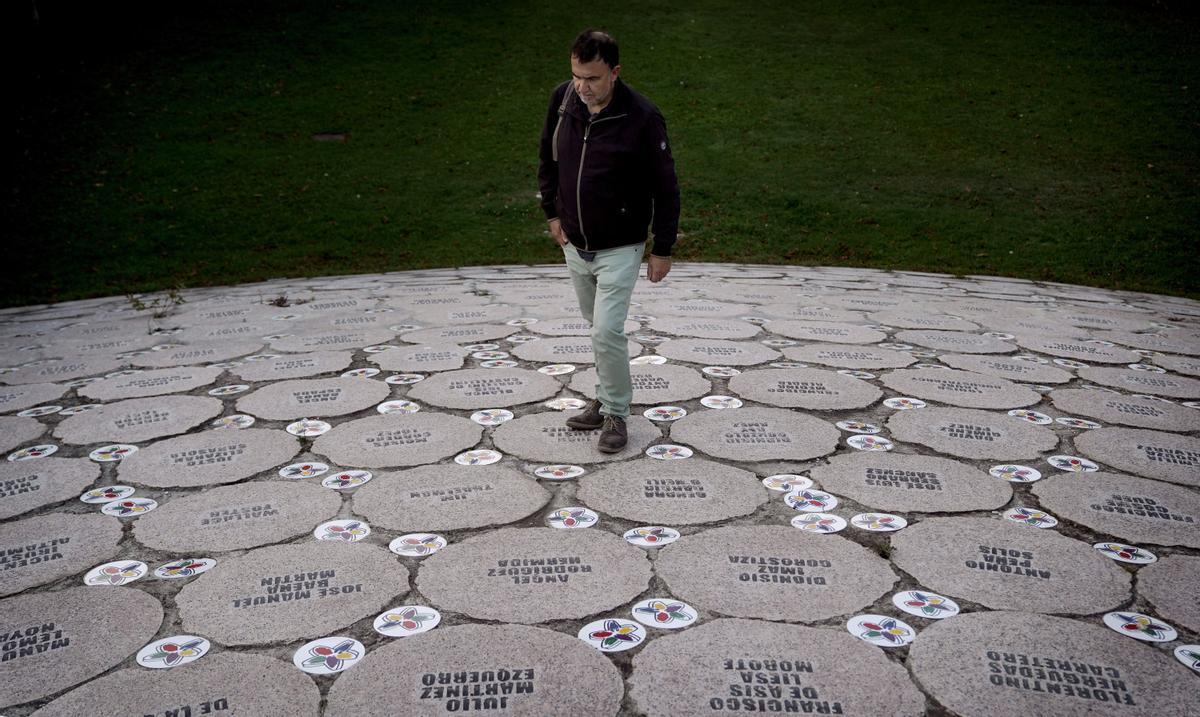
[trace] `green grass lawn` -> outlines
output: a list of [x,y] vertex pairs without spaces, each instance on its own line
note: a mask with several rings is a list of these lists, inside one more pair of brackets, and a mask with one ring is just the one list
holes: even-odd
[[[716,2],[606,2],[586,16],[574,3],[508,2],[308,2],[100,3],[83,17],[72,3],[39,2],[43,21],[23,34],[5,197],[10,262],[19,267],[0,295],[6,305],[294,276],[378,272],[437,266],[557,261],[535,198],[538,135],[551,88],[569,76],[569,42],[586,24],[608,28],[621,42],[624,79],[658,103],[668,120],[683,192],[679,260],[862,266],[1015,276],[1198,297],[1200,162],[1200,21],[1149,2]],[[349,134],[345,142],[313,141],[322,132]]]

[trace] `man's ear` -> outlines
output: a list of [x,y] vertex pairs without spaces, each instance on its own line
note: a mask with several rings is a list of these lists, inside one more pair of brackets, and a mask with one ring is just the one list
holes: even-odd
[[618,65],[612,68],[612,74],[614,79],[616,79],[619,75],[621,67],[622,66]]

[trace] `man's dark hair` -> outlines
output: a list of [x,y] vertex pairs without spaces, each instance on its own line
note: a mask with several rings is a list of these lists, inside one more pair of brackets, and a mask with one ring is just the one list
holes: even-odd
[[598,56],[611,69],[619,65],[619,52],[617,43],[611,35],[599,29],[590,28],[583,31],[575,40],[572,46],[571,54],[582,62],[587,63],[595,60]]

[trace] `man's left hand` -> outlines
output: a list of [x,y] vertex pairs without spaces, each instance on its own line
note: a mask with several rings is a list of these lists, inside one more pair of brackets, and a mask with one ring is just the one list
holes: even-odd
[[668,273],[672,265],[672,261],[671,257],[663,257],[650,255],[647,266],[647,279],[652,283],[656,283],[662,280]]

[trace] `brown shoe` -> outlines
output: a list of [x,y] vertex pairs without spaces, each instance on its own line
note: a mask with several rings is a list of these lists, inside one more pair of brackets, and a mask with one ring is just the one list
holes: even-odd
[[627,429],[624,418],[606,415],[603,418],[602,430],[597,445],[598,450],[604,453],[615,453],[620,451],[627,445]]
[[594,430],[602,427],[604,417],[600,414],[601,402],[598,400],[592,400],[584,409],[581,413],[569,417],[566,421],[566,425],[575,430]]

